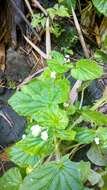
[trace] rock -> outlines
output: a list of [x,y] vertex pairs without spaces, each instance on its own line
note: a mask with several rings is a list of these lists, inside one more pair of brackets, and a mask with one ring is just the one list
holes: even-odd
[[6,69],[5,74],[8,81],[10,80],[13,81],[20,82],[24,80],[29,74],[31,69],[31,67],[28,63],[28,59],[29,61],[28,57],[16,51],[11,48],[9,48],[7,52],[6,63]]
[[0,101],[0,146],[5,147],[21,139],[23,132],[24,134],[24,129],[26,124],[26,120],[13,111],[11,107],[7,105],[1,100]]

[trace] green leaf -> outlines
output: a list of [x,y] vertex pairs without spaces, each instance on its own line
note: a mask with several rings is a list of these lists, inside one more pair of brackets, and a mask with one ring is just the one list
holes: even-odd
[[107,64],[107,54],[100,50],[97,50],[94,55],[94,56],[97,62],[98,60],[99,62]]
[[54,71],[58,73],[63,73],[67,71],[68,71],[68,70],[71,66],[72,65],[67,65],[65,61],[64,60],[64,56],[58,52],[56,51],[54,51],[50,54],[52,54],[52,59],[47,61],[47,63],[49,67],[52,71]]
[[103,180],[101,174],[98,173],[93,170],[91,170],[91,172],[88,178],[88,179],[93,187],[94,185],[99,184],[100,188],[103,184]]
[[68,110],[66,110],[68,115],[74,115],[76,111],[76,107],[74,105],[70,105],[67,109]]
[[46,156],[45,157],[50,154],[53,150],[52,139],[52,137],[48,137],[48,140],[46,141],[42,140],[42,138],[40,136],[36,137],[30,135],[28,136],[24,139],[20,141],[17,143],[16,144],[16,148],[18,148],[26,153],[31,155],[32,156],[38,156],[42,157]]
[[75,67],[71,70],[71,74],[73,78],[74,77],[75,79],[84,81],[98,79],[96,78],[102,77],[100,76],[104,73],[103,72],[102,68],[98,65],[97,64],[95,61],[93,61],[86,59],[82,59],[77,62]]
[[56,5],[52,8],[48,8],[47,11],[49,15],[51,18],[52,19],[53,19],[57,16],[62,17],[70,17],[67,7],[66,7],[62,5],[59,6],[58,4],[54,4]]
[[77,133],[75,139],[77,141],[81,144],[88,144],[92,142],[93,142],[94,139],[96,135],[96,131],[92,129],[88,129],[87,127],[83,127],[81,128],[77,128],[76,131]]
[[81,179],[84,184],[88,179],[91,173],[91,167],[90,162],[79,161],[81,162],[77,163],[76,163],[78,168],[80,169]]
[[65,129],[67,127],[69,119],[68,121],[68,118],[67,113],[64,111],[58,108],[56,109],[51,109],[45,110],[41,112],[41,111],[36,114],[35,114],[34,118],[37,122],[38,123],[42,126],[46,128],[51,128],[55,129],[53,128],[60,129]]
[[70,88],[70,84],[68,80],[64,78],[65,79],[60,79],[55,81],[55,85],[54,89],[55,87],[54,91],[55,89],[54,95],[56,99],[56,102],[60,104],[60,103],[64,103],[64,102],[68,101],[69,97]]
[[14,146],[9,150],[9,154],[7,155],[9,155],[9,159],[13,162],[19,166],[23,168],[25,168],[29,166],[33,166],[39,161],[39,157],[32,155],[23,151],[16,146]]
[[85,110],[87,111],[82,111],[82,116],[85,121],[87,121],[95,123],[97,125],[107,125],[107,116],[100,112],[88,110],[89,111]]
[[100,150],[100,147],[95,144],[92,144],[92,145],[88,152],[87,151],[87,156],[90,161],[96,165],[101,166],[106,166],[107,164],[107,148],[104,152],[101,148]]
[[71,141],[73,141],[75,139],[76,131],[72,130],[59,130],[58,132],[57,130],[56,136],[62,140]]
[[76,5],[76,0],[58,0],[60,4],[61,3],[65,5],[65,6],[71,10],[73,6],[74,9]]
[[102,179],[101,174],[98,173],[91,169],[91,165],[90,162],[79,161],[81,162],[77,163],[76,163],[79,169],[80,169],[81,177],[82,182],[84,183],[88,180],[91,184],[93,186],[97,184],[102,185],[103,184],[103,180]]
[[43,14],[33,14],[32,20],[31,24],[33,28],[34,26],[34,28],[38,26],[36,25],[41,25],[44,29],[44,27],[46,23],[46,19]]
[[0,190],[19,190],[19,188],[22,182],[22,177],[18,168],[11,168],[13,169],[9,169],[1,178],[0,176]]
[[94,138],[98,138],[99,140],[99,146],[103,149],[107,149],[107,128],[100,127],[96,130],[87,128],[88,127],[83,127],[81,128],[77,128],[76,130],[77,134],[76,135],[75,140],[82,144],[88,144],[92,142],[94,142],[92,141],[96,139]]
[[43,110],[49,109],[50,107],[54,107],[58,104],[63,103],[67,101],[69,97],[69,93],[70,89],[69,82],[68,83],[67,79],[59,80],[54,81],[50,79],[48,79],[44,81],[42,80],[34,80],[30,82],[30,84],[23,86],[21,90],[17,92],[10,98],[9,103],[13,108],[13,109],[21,115],[28,116],[32,116],[33,113]]
[[69,158],[64,157],[61,161],[56,162],[56,161],[49,163],[46,165],[41,166],[40,168],[34,169],[32,173],[24,179],[24,181],[20,189],[21,190],[82,190],[84,189],[82,183],[80,179],[80,174],[78,168],[76,168],[75,164],[68,159]]
[[101,127],[99,127],[96,132],[96,135],[99,139],[100,147],[103,149],[107,149],[107,128]]
[[103,177],[104,186],[100,189],[102,190],[106,190],[107,188],[107,172]]
[[106,16],[107,16],[107,1],[105,0],[92,0],[92,1],[94,5],[100,13],[101,13]]
[[60,35],[61,37],[62,32],[64,32],[64,30],[59,23],[56,23],[54,22],[51,27],[51,33],[55,35],[55,36],[57,39]]
[[61,7],[60,5],[57,11],[57,15],[61,17],[70,17],[69,12],[68,14],[68,10],[65,6],[61,5]]

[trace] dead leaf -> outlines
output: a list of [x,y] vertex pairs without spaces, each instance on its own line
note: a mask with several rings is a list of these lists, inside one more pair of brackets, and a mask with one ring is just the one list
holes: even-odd
[[78,98],[78,90],[82,83],[83,82],[79,80],[78,79],[71,90],[70,95],[70,100],[73,105]]
[[4,44],[0,44],[0,70],[4,71],[5,69],[5,45]]

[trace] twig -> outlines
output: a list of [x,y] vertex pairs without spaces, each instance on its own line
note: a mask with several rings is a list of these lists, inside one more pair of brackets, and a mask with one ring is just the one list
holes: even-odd
[[37,0],[32,0],[33,5],[34,7],[38,7],[44,14],[46,16],[48,16],[48,13],[43,7]]
[[50,28],[49,17],[47,17],[46,24],[46,50],[47,58],[51,59],[51,54],[50,56],[51,48],[51,41]]
[[41,56],[45,59],[47,59],[47,55],[41,50],[31,41],[25,36],[24,35],[25,40],[29,43],[38,54],[40,54],[40,56]]
[[33,11],[30,5],[29,0],[24,0],[29,10],[29,11],[33,17]]
[[[88,58],[89,58],[89,54],[85,43],[84,37],[83,37],[81,29],[76,15],[74,10],[72,6],[72,13],[75,25],[80,39],[81,45],[83,49],[85,57]],[[81,86],[82,82],[83,81],[77,80],[75,84],[71,90],[70,95],[71,103],[74,103],[75,102],[78,95],[78,91],[77,93],[79,87]]]
[[80,39],[81,45],[83,49],[85,57],[88,58],[89,58],[89,54],[85,43],[84,37],[83,37],[81,29],[76,15],[74,10],[72,6],[72,13],[75,25]]
[[60,160],[60,156],[59,145],[58,141],[56,137],[54,137],[54,142],[55,148],[55,152],[56,156],[55,154],[56,158],[56,161],[59,161]]
[[39,69],[41,70],[37,71],[31,75],[26,78],[22,83],[17,86],[17,90],[19,90],[22,86],[26,84],[31,80],[32,80],[32,78],[41,73],[45,70],[43,69]]

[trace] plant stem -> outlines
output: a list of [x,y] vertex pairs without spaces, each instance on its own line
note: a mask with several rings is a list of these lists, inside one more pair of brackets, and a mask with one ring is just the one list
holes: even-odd
[[105,96],[103,97],[97,101],[94,105],[95,106],[92,106],[90,110],[94,111],[98,109],[98,108],[102,106],[106,103],[107,103],[107,96]]
[[56,158],[57,162],[58,161],[60,160],[60,156],[59,145],[58,141],[56,137],[54,137],[55,150]]
[[79,116],[79,118],[77,118],[71,126],[70,129],[72,129],[78,124],[82,122],[83,120],[82,116]]

